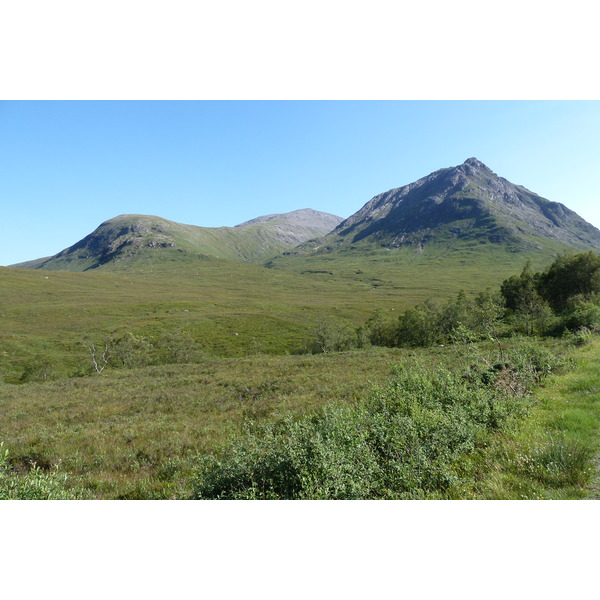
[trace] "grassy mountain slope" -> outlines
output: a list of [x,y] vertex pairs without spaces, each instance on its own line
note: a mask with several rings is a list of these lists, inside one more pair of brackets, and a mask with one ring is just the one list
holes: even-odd
[[283,250],[327,233],[342,220],[338,217],[307,208],[289,213],[259,218],[235,227],[211,228],[180,224],[156,216],[140,215],[122,215],[104,222],[93,232],[72,246],[52,257],[19,264],[14,267],[56,270],[85,271],[102,267],[122,269],[137,265],[145,265],[166,262],[191,262],[213,257],[239,261],[255,262],[277,254]]

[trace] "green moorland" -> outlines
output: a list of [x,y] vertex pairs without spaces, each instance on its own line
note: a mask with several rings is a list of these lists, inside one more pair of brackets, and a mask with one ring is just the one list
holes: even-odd
[[398,349],[374,348],[367,351],[316,355],[276,356],[259,355],[234,359],[207,358],[202,364],[160,366],[135,369],[120,369],[94,376],[57,381],[0,387],[2,439],[9,450],[11,463],[17,470],[27,470],[33,461],[46,470],[59,463],[61,472],[69,474],[69,485],[84,489],[92,497],[117,498],[153,498],[188,497],[191,493],[191,478],[199,454],[223,449],[231,438],[239,434],[245,422],[282,417],[289,411],[299,414],[310,412],[335,399],[350,401],[365,394],[373,383],[382,383],[389,377],[391,365],[397,362],[402,352]]
[[[491,259],[488,268],[465,265],[458,256],[438,265],[420,262],[409,272],[384,262],[380,286],[361,279],[364,273],[295,273],[212,259],[141,265],[134,271],[100,270],[88,274],[0,269],[2,337],[0,406],[0,497],[41,498],[581,498],[590,493],[598,427],[597,380],[593,368],[600,350],[592,331],[600,326],[600,259],[590,254],[558,259],[541,274],[528,267],[502,284],[501,292],[450,297],[467,280],[495,286],[522,266]],[[377,309],[383,309],[383,318],[364,325]],[[413,291],[403,294],[400,276]],[[422,301],[437,295],[439,302]]]
[[[598,375],[594,368],[600,357],[600,345],[597,340],[575,350],[567,339],[543,343],[543,349],[556,355],[567,353],[578,367],[565,371],[565,358],[548,364],[559,371],[531,394],[491,397],[484,388],[464,387],[459,378],[499,356],[495,342],[427,348],[379,348],[314,355],[276,356],[259,355],[234,359],[208,359],[202,364],[120,369],[105,374],[59,381],[3,386],[0,397],[2,438],[15,481],[27,476],[35,463],[41,476],[62,478],[57,489],[50,487],[50,497],[157,499],[186,499],[198,493],[197,474],[213,456],[225,462],[248,451],[248,436],[259,436],[253,441],[261,458],[270,450],[262,447],[279,427],[298,427],[313,440],[326,439],[326,457],[355,483],[354,493],[345,486],[306,497],[369,497],[356,472],[357,456],[334,458],[338,440],[325,430],[316,433],[306,426],[324,409],[336,427],[341,427],[343,452],[355,442],[355,410],[361,417],[359,432],[369,431],[373,423],[361,413],[363,400],[393,400],[395,391],[409,389],[419,403],[405,436],[417,425],[426,432],[426,439],[408,437],[420,452],[410,460],[421,462],[419,480],[410,469],[405,476],[410,493],[374,497],[519,499],[526,498],[579,498],[589,496],[600,418],[598,403]],[[444,405],[427,404],[431,383],[444,394]],[[504,353],[523,353],[522,339],[504,343]],[[217,497],[268,497],[253,492],[230,496],[221,491]],[[199,497],[212,497],[205,484]],[[332,472],[324,471],[322,481],[332,480]],[[363,461],[366,446],[357,447]]]
[[[494,286],[523,266],[522,255],[484,245],[476,253],[455,251],[445,258],[434,250],[420,257],[409,251],[318,257],[308,259],[299,271],[261,266],[186,254],[173,249],[157,248],[132,258],[125,264],[115,263],[87,273],[0,268],[0,379],[12,383],[37,377],[47,379],[88,374],[92,367],[89,354],[90,341],[99,349],[108,338],[131,336],[163,348],[162,356],[149,362],[172,362],[164,353],[206,353],[213,356],[230,357],[257,353],[282,354],[296,351],[304,345],[321,319],[330,318],[355,328],[379,308],[391,316],[430,297],[444,299],[464,288],[470,293],[489,285]],[[545,253],[534,266],[545,265],[552,259]],[[129,366],[142,366],[147,363],[128,360]],[[179,338],[177,350],[171,348],[174,336]]]
[[[22,378],[26,370],[38,365],[48,379],[87,374],[90,368],[89,341],[100,347],[106,338],[130,335],[149,341],[171,353],[206,353],[213,356],[240,356],[257,353],[282,354],[291,352],[301,346],[321,316],[331,316],[350,323],[358,323],[368,315],[374,306],[394,308],[403,303],[389,290],[372,290],[370,285],[344,281],[325,281],[267,269],[255,265],[209,259],[149,266],[130,271],[100,271],[77,273],[0,268],[0,320],[1,328],[0,375],[5,382],[16,383]],[[163,355],[160,362],[174,362]]]

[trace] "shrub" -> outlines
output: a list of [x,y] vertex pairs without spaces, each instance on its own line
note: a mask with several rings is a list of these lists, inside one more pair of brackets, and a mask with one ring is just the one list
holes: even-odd
[[188,332],[178,332],[176,333],[163,333],[154,343],[155,355],[154,362],[158,364],[182,364],[201,363],[206,359],[206,355]]
[[35,358],[24,364],[23,371],[19,379],[20,384],[21,383],[50,380],[55,378],[55,371],[54,367],[49,360],[39,357],[40,358]]
[[600,292],[600,257],[592,252],[574,254],[566,254],[558,257],[539,277],[538,290],[557,312],[561,312],[567,307],[569,299],[578,295],[589,296]]
[[577,347],[583,346],[590,343],[593,339],[593,335],[591,331],[585,327],[580,327],[577,331],[573,332],[572,337],[572,341]]
[[566,365],[565,359],[554,354],[549,350],[540,345],[533,342],[526,341],[526,342],[517,343],[512,349],[507,352],[507,367],[519,380],[528,389],[535,385],[539,384],[541,380],[549,375],[558,371]]
[[34,464],[27,473],[17,473],[11,467],[8,460],[9,454],[8,450],[4,449],[4,445],[0,441],[0,500],[14,500],[18,499],[31,500],[52,500],[77,499],[76,494],[65,487],[68,475],[59,473],[57,467],[47,472]]
[[360,333],[364,332],[368,339],[369,343],[374,345],[391,347],[395,345],[397,340],[397,321],[392,320],[384,314],[382,310],[378,309],[366,322],[359,330]]
[[194,485],[194,498],[265,499],[332,499],[419,498],[448,490],[461,480],[456,466],[462,456],[472,452],[484,438],[486,431],[499,428],[519,409],[519,403],[496,386],[466,380],[458,374],[443,370],[434,371],[398,369],[388,385],[374,391],[369,399],[354,405],[332,404],[316,415],[299,419],[287,418],[272,424],[251,427],[222,459],[211,456],[203,458]]
[[570,303],[564,317],[564,326],[571,330],[583,328],[594,330],[600,330],[600,306],[593,302],[579,297]]
[[111,357],[110,362],[116,366],[129,368],[142,367],[148,365],[153,345],[144,337],[128,332],[119,335],[114,335],[109,344]]
[[402,346],[430,346],[439,341],[440,341],[442,333],[441,314],[442,309],[435,301],[430,299],[406,311],[399,319],[397,334],[397,345]]
[[314,332],[314,340],[310,348],[311,351],[317,353],[325,353],[349,350],[358,347],[358,341],[357,332],[347,326],[332,319],[323,318],[318,323]]

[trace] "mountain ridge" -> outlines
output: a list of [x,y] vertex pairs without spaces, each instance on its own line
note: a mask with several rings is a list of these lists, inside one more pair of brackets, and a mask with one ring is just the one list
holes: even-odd
[[342,221],[341,217],[308,209],[268,216],[263,221],[261,217],[234,227],[203,227],[178,223],[153,215],[123,214],[104,221],[91,233],[72,245],[53,256],[11,265],[17,268],[31,268],[49,270],[62,270],[85,271],[102,267],[111,263],[126,266],[131,263],[174,260],[222,258],[236,261],[255,262],[277,254],[289,247],[323,235]]
[[484,247],[496,251],[531,254],[549,258],[562,251],[600,250],[600,231],[563,204],[551,201],[498,175],[474,156],[459,165],[439,169],[411,183],[376,195],[348,219],[310,209],[260,216],[232,227],[209,228],[182,224],[152,215],[121,215],[104,222],[93,232],[72,246],[51,257],[12,265],[16,267],[83,271],[107,266],[126,268],[131,265],[216,258],[261,264],[269,267],[291,265],[302,272],[330,272],[321,265],[306,270],[300,257],[337,253],[373,256],[383,251],[400,251],[407,261],[424,253],[438,261],[451,252],[475,255]]

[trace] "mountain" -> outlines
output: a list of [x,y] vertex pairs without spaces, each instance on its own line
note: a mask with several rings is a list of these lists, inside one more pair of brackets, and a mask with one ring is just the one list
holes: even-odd
[[390,249],[408,247],[421,254],[428,245],[451,247],[458,242],[473,244],[498,244],[519,251],[538,249],[556,250],[561,247],[577,250],[600,249],[600,231],[562,204],[548,200],[499,176],[476,158],[470,158],[459,166],[441,169],[408,185],[390,190],[374,197],[356,213],[341,223],[317,244],[305,244],[303,249],[315,251],[364,248],[366,243]]
[[326,234],[343,220],[339,217],[307,208],[288,213],[263,216],[234,227],[212,228],[181,224],[155,216],[141,215],[121,215],[104,222],[93,232],[72,246],[51,257],[20,263],[13,267],[53,270],[85,271],[102,267],[125,267],[142,264],[203,259],[212,257],[247,262],[261,261],[291,247]]
[[274,214],[262,216],[256,218],[238,225],[235,227],[245,227],[252,225],[263,223],[268,223],[286,230],[292,228],[296,232],[301,232],[305,231],[314,233],[318,230],[329,232],[344,220],[340,217],[311,209],[303,209],[283,214]]
[[[261,264],[271,267],[287,268],[304,274],[341,275],[352,278],[361,272],[396,280],[407,275],[396,272],[400,265],[435,263],[443,270],[452,260],[457,266],[469,263],[474,269],[499,268],[500,262],[512,270],[516,252],[540,267],[562,251],[600,250],[600,231],[562,204],[548,200],[499,176],[476,158],[470,158],[460,165],[438,170],[412,183],[377,195],[347,219],[309,209],[262,216],[233,227],[210,228],[179,224],[156,216],[122,215],[104,222],[90,235],[54,256],[12,266],[37,269],[83,271],[101,267],[116,268],[216,258]],[[394,265],[387,270],[383,262]]]

